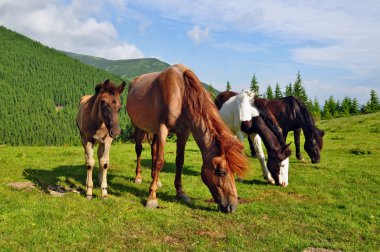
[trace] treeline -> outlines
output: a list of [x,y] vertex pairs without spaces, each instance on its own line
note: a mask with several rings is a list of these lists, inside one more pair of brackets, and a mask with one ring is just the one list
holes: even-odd
[[[343,100],[337,100],[332,96],[325,100],[323,108],[316,97],[313,99],[308,96],[306,90],[302,84],[302,79],[300,71],[297,74],[296,80],[293,83],[291,82],[285,86],[285,91],[281,90],[279,83],[277,83],[274,89],[268,84],[266,91],[260,94],[260,88],[255,74],[253,75],[250,86],[250,89],[264,98],[271,99],[277,99],[288,96],[294,96],[300,99],[305,103],[315,119],[328,119],[345,116],[355,115],[363,113],[371,113],[380,111],[380,102],[377,93],[373,90],[370,91],[370,98],[366,104],[360,105],[357,99],[355,98],[344,97]],[[231,84],[227,80],[226,90],[231,90]]]
[[[117,84],[121,83],[121,79],[103,70],[93,68],[67,56],[59,51],[49,48],[5,28],[0,25],[0,144],[23,145],[49,145],[80,144],[79,132],[76,126],[75,121],[79,99],[85,94],[93,94],[95,85],[108,78]],[[121,127],[125,129],[128,121],[127,116],[121,116]],[[121,100],[125,104],[125,93]]]

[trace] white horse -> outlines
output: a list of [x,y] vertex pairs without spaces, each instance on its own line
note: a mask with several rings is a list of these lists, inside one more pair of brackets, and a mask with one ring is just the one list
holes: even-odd
[[[241,93],[228,99],[222,106],[219,111],[220,115],[231,130],[237,137],[237,138],[243,142],[245,133],[242,132],[241,127],[242,122],[252,120],[253,117],[257,117],[260,115],[258,109],[254,105],[254,101],[255,93],[250,91],[245,91]],[[275,184],[275,181],[271,175],[268,169],[265,161],[265,157],[261,143],[262,141],[258,134],[253,133],[248,136],[252,140],[258,158],[260,162],[264,178],[271,184]],[[287,158],[281,162],[280,174],[279,175],[279,184],[283,186],[288,186],[288,175],[289,159]]]

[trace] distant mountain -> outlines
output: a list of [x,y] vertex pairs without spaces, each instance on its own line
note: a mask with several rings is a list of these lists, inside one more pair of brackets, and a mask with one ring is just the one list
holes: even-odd
[[73,58],[77,59],[82,62],[89,65],[106,70],[125,79],[129,78],[130,79],[145,73],[161,71],[165,69],[170,66],[170,65],[155,58],[132,59],[126,60],[108,60],[103,58],[66,52],[64,52],[68,55]]
[[[76,126],[75,119],[80,98],[85,94],[94,94],[95,85],[107,79],[111,79],[114,83],[121,84],[121,78],[103,70],[89,66],[71,58],[59,51],[52,49],[4,27],[0,25],[0,144],[23,145],[49,145],[80,144],[79,132]],[[129,118],[121,112],[120,122],[122,129],[126,127]],[[124,105],[126,100],[125,92],[121,98]]]
[[[67,55],[84,63],[95,67],[103,69],[110,72],[115,75],[119,76],[124,79],[131,79],[142,74],[161,71],[165,69],[170,66],[169,64],[161,61],[155,58],[132,59],[126,60],[108,60],[103,58],[85,55],[68,52],[63,52]],[[214,97],[219,91],[211,87],[211,92]],[[209,85],[202,83],[206,89],[209,89]]]

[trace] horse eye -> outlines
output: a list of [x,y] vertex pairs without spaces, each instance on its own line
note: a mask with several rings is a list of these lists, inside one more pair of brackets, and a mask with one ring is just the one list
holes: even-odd
[[225,177],[227,175],[227,171],[226,170],[222,168],[218,168],[216,171],[217,176],[221,177]]

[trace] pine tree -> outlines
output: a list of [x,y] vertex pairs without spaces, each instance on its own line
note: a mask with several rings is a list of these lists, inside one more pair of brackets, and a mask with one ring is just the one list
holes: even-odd
[[350,115],[350,111],[352,106],[352,102],[350,98],[346,96],[342,101],[341,106],[340,114],[344,116],[346,116]]
[[258,82],[255,75],[254,73],[251,81],[250,90],[254,92],[258,95],[259,93],[259,87]]
[[227,81],[226,87],[226,91],[231,91],[231,86],[229,81]]
[[278,82],[276,83],[275,92],[275,98],[278,99],[282,98],[283,96],[281,90],[281,89]]
[[292,83],[290,82],[287,86],[286,84],[285,91],[284,95],[287,96],[292,96],[294,94],[293,89]]
[[355,115],[359,113],[359,104],[357,99],[355,97],[352,101],[351,105],[350,112],[351,115]]
[[300,71],[298,71],[296,81],[294,83],[293,91],[293,95],[301,100],[305,103],[307,103],[308,97],[307,97],[305,88],[302,85],[302,80],[301,76]]
[[366,106],[366,110],[371,113],[371,112],[375,112],[380,110],[380,106],[379,99],[376,92],[372,89],[370,92],[370,97],[369,101],[368,101]]
[[319,103],[317,97],[314,98],[312,113],[314,118],[316,119],[320,119],[321,117],[321,111]]
[[271,84],[269,84],[266,91],[265,95],[266,99],[272,99],[274,98],[273,91],[270,85]]

